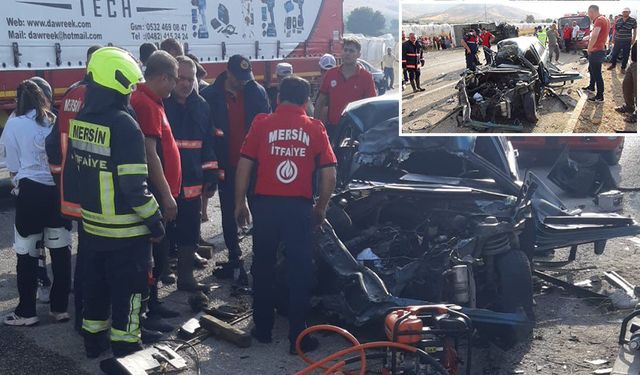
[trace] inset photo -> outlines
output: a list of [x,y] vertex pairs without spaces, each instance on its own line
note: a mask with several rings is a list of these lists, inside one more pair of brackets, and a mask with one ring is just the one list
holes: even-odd
[[637,97],[637,9],[629,1],[503,1],[465,2],[401,0],[402,34],[402,134],[476,133],[480,132],[501,133],[589,134],[637,133],[636,101]]

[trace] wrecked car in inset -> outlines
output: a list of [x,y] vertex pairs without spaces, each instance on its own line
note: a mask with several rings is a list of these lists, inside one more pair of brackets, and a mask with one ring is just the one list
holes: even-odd
[[616,214],[596,215],[569,211],[555,195],[533,174],[529,173],[524,182],[519,180],[515,153],[507,139],[498,137],[403,137],[398,135],[397,100],[379,97],[350,104],[343,116],[341,142],[337,148],[339,185],[331,200],[326,222],[316,235],[314,244],[315,282],[313,304],[323,313],[355,326],[381,321],[387,310],[394,307],[435,303],[452,303],[460,305],[476,326],[491,325],[493,332],[503,332],[513,338],[529,332],[534,322],[531,260],[536,254],[554,249],[594,243],[597,253],[602,251],[608,238],[640,234],[640,226],[631,219]]
[[491,66],[480,66],[474,71],[466,70],[457,85],[460,110],[457,116],[458,126],[465,126],[477,129],[487,129],[522,130],[525,124],[534,125],[538,120],[538,105],[545,94],[559,99],[567,110],[570,106],[553,91],[552,87],[582,78],[578,72],[562,72],[549,61],[549,52],[536,37],[519,37],[503,40],[497,44],[498,53],[491,51],[493,57]]

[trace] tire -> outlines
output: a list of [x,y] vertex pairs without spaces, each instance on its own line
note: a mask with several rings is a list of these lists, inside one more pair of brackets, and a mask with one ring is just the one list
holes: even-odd
[[523,104],[523,109],[525,117],[528,123],[534,124],[538,122],[537,107],[535,98],[535,94],[532,90],[522,96]]
[[606,151],[602,153],[602,156],[606,163],[610,166],[614,166],[618,164],[621,158],[624,146],[624,140],[613,150]]
[[507,253],[496,256],[495,261],[495,267],[498,274],[498,298],[497,305],[500,312],[511,313],[524,312],[532,324],[528,327],[522,327],[518,328],[506,326],[500,329],[497,333],[499,338],[506,347],[510,347],[519,342],[526,340],[530,337],[535,319],[533,308],[533,297],[532,274],[529,259],[523,251],[517,250],[513,250]]
[[385,83],[386,85],[386,79],[378,84],[377,85],[378,96],[381,96],[385,94],[386,90]]

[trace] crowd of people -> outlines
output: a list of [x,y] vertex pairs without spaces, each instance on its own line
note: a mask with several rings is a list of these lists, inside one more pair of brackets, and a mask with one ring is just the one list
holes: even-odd
[[[260,342],[269,343],[274,322],[276,252],[282,243],[288,262],[289,312],[291,353],[298,334],[305,328],[311,288],[311,232],[323,222],[329,199],[335,187],[336,161],[332,146],[337,142],[341,112],[351,102],[376,95],[373,77],[358,63],[361,47],[357,40],[344,38],[340,66],[330,53],[319,58],[321,81],[318,96],[312,100],[309,81],[294,75],[292,64],[282,62],[276,66],[277,83],[266,89],[254,79],[251,60],[239,54],[229,57],[224,71],[209,85],[205,79],[207,72],[195,56],[184,53],[181,43],[174,39],[140,45],[139,60],[122,48],[94,46],[87,51],[86,77],[69,88],[57,108],[50,85],[38,76],[21,82],[17,89],[17,105],[0,138],[0,147],[10,173],[16,198],[15,243],[19,305],[4,320],[4,325],[30,326],[39,322],[35,301],[50,301],[50,313],[56,322],[69,322],[68,300],[73,282],[75,328],[83,337],[87,356],[94,359],[109,350],[119,358],[142,349],[141,343],[154,343],[176,328],[165,319],[179,316],[179,312],[166,307],[159,296],[159,289],[175,283],[178,289],[190,293],[209,292],[210,287],[196,279],[193,268],[204,268],[215,250],[200,237],[201,223],[206,220],[208,200],[218,191],[228,262],[223,265],[224,274],[238,287],[249,283],[238,235],[252,223],[253,245],[252,279],[254,328],[250,333]],[[78,235],[77,258],[71,282],[72,221],[77,221]],[[44,248],[49,249],[53,278],[50,282],[43,261]],[[310,335],[301,344],[306,352],[319,346]]]

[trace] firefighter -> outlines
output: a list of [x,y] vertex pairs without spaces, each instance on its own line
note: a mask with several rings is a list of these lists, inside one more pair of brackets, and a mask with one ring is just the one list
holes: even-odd
[[164,227],[158,203],[148,190],[144,138],[137,123],[128,111],[129,96],[136,85],[144,79],[137,61],[128,53],[115,47],[104,47],[94,53],[87,68],[89,80],[86,90],[84,105],[75,119],[69,122],[69,140],[64,171],[65,189],[74,184],[77,189],[83,227],[86,235],[85,247],[84,306],[82,326],[86,353],[89,358],[96,358],[109,348],[109,341],[114,356],[121,357],[142,349],[140,341],[140,313],[142,296],[147,287],[148,270],[151,262],[151,243],[160,241],[164,235]]
[[208,290],[207,286],[196,281],[193,275],[195,255],[200,237],[200,226],[201,196],[203,192],[214,192],[216,187],[218,165],[213,147],[213,127],[208,104],[197,92],[196,65],[191,59],[185,56],[178,56],[176,59],[179,65],[177,83],[170,97],[164,100],[165,111],[180,154],[182,177],[180,193],[177,199],[178,212],[174,229],[169,232],[177,244],[178,248],[178,269],[177,285],[178,289],[193,292],[200,290]]
[[[254,219],[253,236],[253,262],[251,271],[253,278],[253,316],[255,327],[251,333],[259,342],[268,343],[272,341],[271,333],[274,322],[276,256],[279,243],[283,243],[286,255],[289,299],[288,308],[290,353],[295,354],[295,342],[301,331],[305,329],[311,289],[312,259],[312,229],[324,222],[328,202],[336,182],[336,158],[332,150],[325,128],[321,122],[306,115],[305,108],[310,89],[307,81],[298,77],[289,77],[282,80],[277,110],[272,114],[261,114],[256,117],[243,145],[237,171],[236,188],[235,216],[239,226],[248,225],[250,213],[245,198],[253,168],[256,168],[251,211]],[[301,345],[303,351],[311,351],[319,345],[314,337],[305,337]],[[319,176],[318,183],[319,197],[315,204],[312,199],[313,180],[317,171]]]
[[402,45],[402,58],[405,62],[405,67],[408,73],[408,77],[414,92],[425,91],[425,89],[420,87],[420,69],[424,66],[423,49],[421,42],[416,39],[415,33],[409,33],[409,40],[404,42]]
[[468,70],[475,71],[476,67],[479,63],[477,58],[478,46],[478,38],[474,31],[472,30],[466,33],[465,32],[463,39],[461,39],[461,44],[465,49],[465,53],[466,67]]
[[223,234],[228,253],[228,263],[222,268],[229,272],[225,275],[233,277],[234,282],[243,284],[247,282],[241,258],[242,254],[239,244],[238,230],[234,217],[234,190],[235,172],[240,156],[240,149],[245,136],[249,129],[254,118],[260,113],[271,113],[268,96],[265,89],[255,81],[249,59],[241,55],[234,55],[229,58],[226,71],[218,75],[213,84],[203,89],[200,93],[209,104],[215,128],[215,148],[220,168],[219,194],[222,217]]
[[[73,183],[63,190],[63,170],[65,166],[65,158],[67,153],[69,121],[75,118],[82,107],[89,78],[85,75],[83,79],[71,85],[62,98],[59,113],[51,133],[46,140],[46,149],[50,170],[60,192],[60,209],[63,216],[79,222],[77,254],[73,280],[75,313],[74,318],[74,327],[77,332],[81,332],[82,320],[82,282],[84,254],[82,250],[84,242],[84,233],[80,223],[81,216],[78,202],[71,199],[77,197],[79,192],[73,190]],[[93,53],[102,47],[98,45],[94,45],[87,50],[87,66]]]

